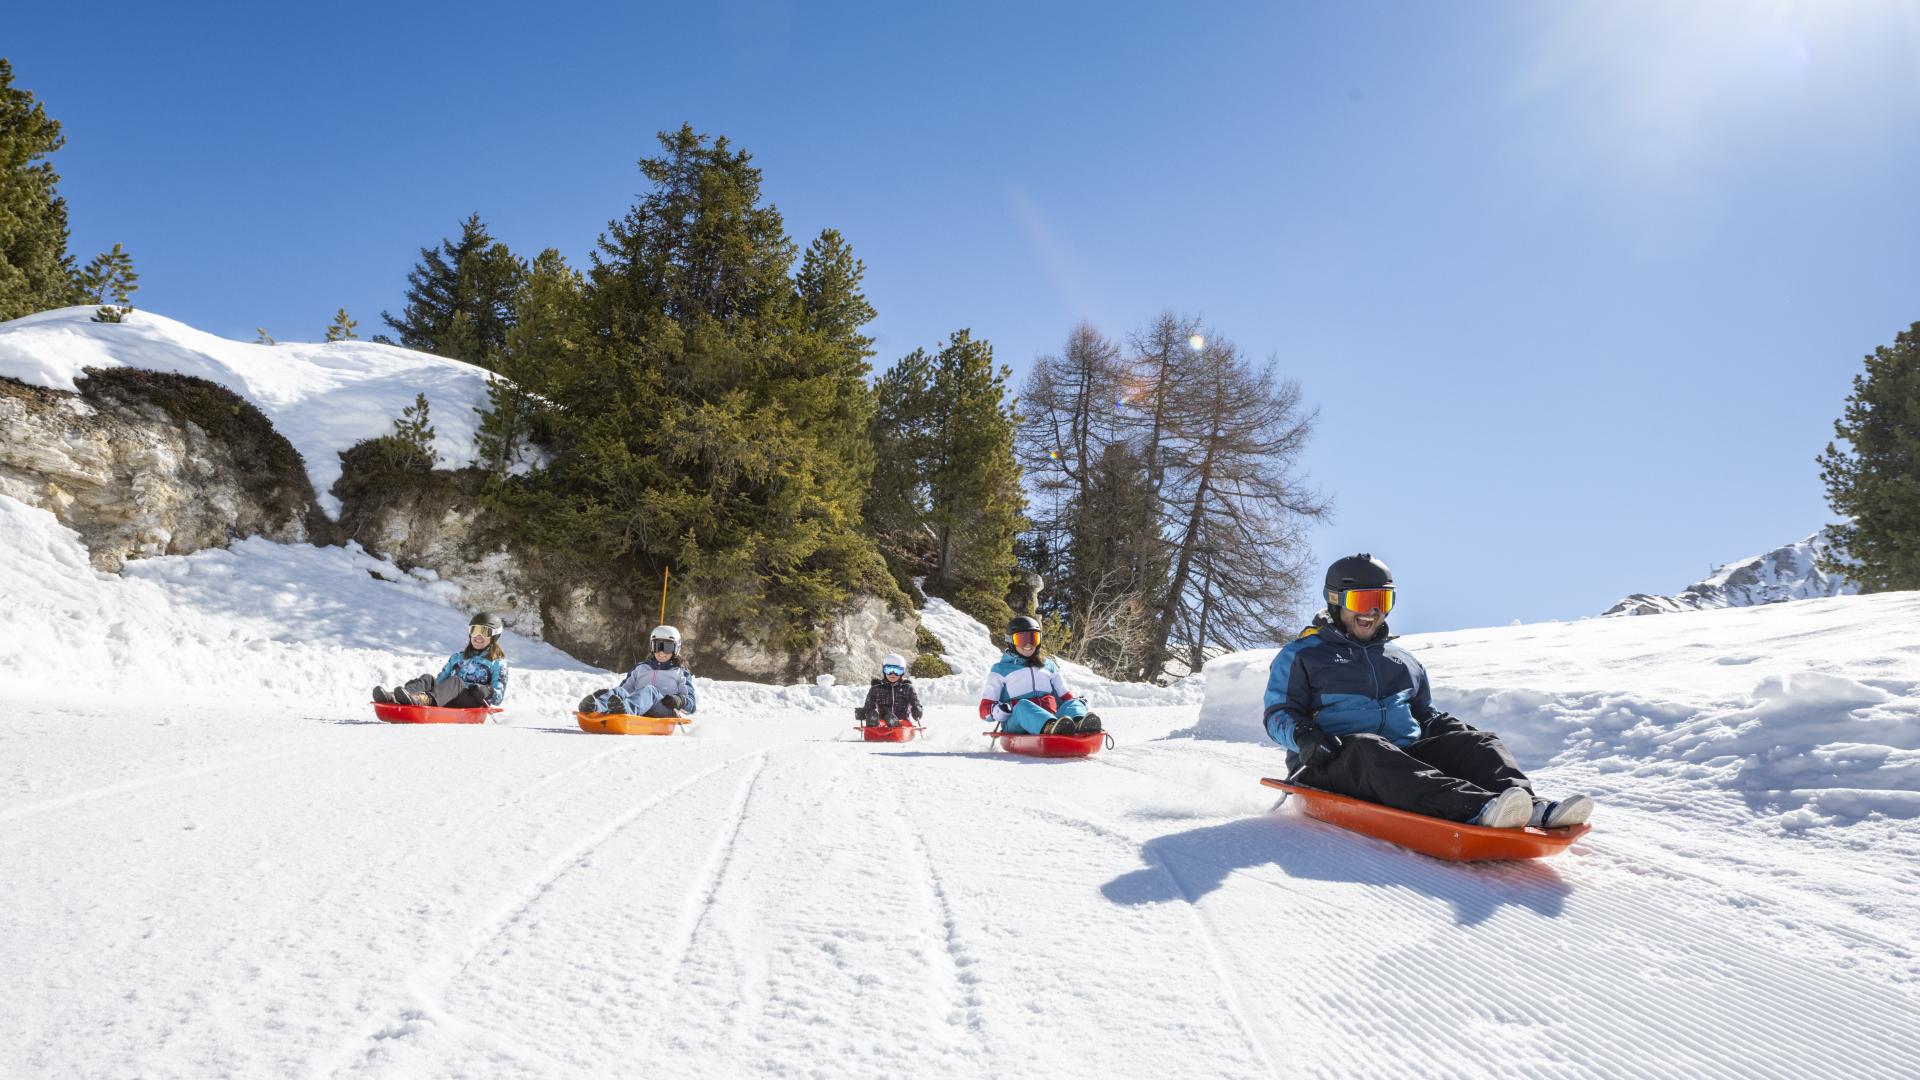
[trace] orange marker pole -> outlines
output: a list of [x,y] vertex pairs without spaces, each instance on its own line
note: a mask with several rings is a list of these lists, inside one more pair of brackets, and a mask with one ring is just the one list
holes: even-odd
[[665,624],[668,585],[670,578],[670,566],[663,571],[663,584],[660,615],[660,621],[661,626]]

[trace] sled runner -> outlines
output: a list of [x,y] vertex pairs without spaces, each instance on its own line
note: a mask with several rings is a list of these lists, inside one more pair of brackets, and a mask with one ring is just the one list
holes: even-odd
[[455,708],[372,702],[375,713],[380,720],[390,723],[417,724],[477,724],[487,722],[491,714],[503,711],[501,707]]
[[923,725],[903,723],[894,727],[888,727],[884,725],[855,725],[863,734],[863,740],[867,742],[890,742],[901,743],[913,740]]
[[1273,778],[1262,778],[1260,783],[1299,798],[1304,812],[1312,818],[1402,846],[1440,859],[1458,861],[1515,860],[1548,857],[1560,853],[1592,829],[1585,824],[1550,830],[1531,827],[1520,829],[1477,826],[1410,812]]
[[1008,752],[1024,756],[1045,757],[1088,757],[1110,742],[1110,736],[1104,732],[1066,735],[1052,734],[1033,735],[1014,732],[990,731],[982,734],[998,740],[1000,747]]
[[625,735],[672,735],[677,728],[692,723],[690,718],[678,716],[670,717],[659,717],[618,713],[596,713],[576,712],[575,716],[581,729],[589,733]]

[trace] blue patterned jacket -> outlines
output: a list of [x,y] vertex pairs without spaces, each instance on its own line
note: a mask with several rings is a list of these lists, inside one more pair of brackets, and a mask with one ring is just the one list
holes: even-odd
[[455,675],[465,683],[487,688],[487,704],[497,706],[503,704],[508,682],[508,672],[505,660],[489,660],[481,653],[475,653],[467,648],[450,656],[436,679],[442,679]]

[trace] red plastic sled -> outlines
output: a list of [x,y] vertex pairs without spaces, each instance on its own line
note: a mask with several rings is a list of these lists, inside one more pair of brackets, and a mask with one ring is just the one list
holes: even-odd
[[1001,748],[1013,754],[1038,757],[1087,757],[1101,749],[1108,737],[1105,732],[1066,735],[1052,734],[1033,735],[1020,733],[988,731],[982,734],[998,740]]
[[922,725],[902,723],[896,727],[855,725],[862,733],[865,742],[886,742],[903,743],[915,738]]
[[380,720],[391,723],[416,724],[477,724],[487,722],[490,715],[504,710],[500,707],[466,708],[453,708],[372,702],[375,713]]
[[1305,813],[1313,818],[1448,861],[1522,860],[1557,855],[1592,829],[1586,824],[1550,830],[1536,828],[1506,829],[1477,826],[1414,813],[1273,778],[1262,778],[1261,783],[1299,798]]

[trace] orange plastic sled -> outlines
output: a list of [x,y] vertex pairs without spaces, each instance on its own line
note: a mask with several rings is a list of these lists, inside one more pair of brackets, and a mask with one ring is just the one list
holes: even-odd
[[1410,812],[1273,778],[1262,778],[1261,783],[1299,798],[1304,812],[1310,817],[1448,861],[1522,860],[1558,855],[1592,828],[1585,824],[1550,830],[1537,828],[1507,829],[1477,826]]
[[1017,755],[1040,757],[1087,757],[1100,750],[1109,737],[1103,732],[1067,735],[1051,734],[1034,735],[1012,732],[989,731],[982,734],[998,740],[1001,748]]
[[491,715],[504,710],[500,707],[466,708],[453,708],[372,702],[375,713],[380,720],[391,723],[420,724],[474,724],[485,723]]
[[581,729],[589,733],[625,735],[672,735],[678,727],[690,724],[692,719],[685,717],[658,717],[617,713],[594,713],[576,712],[576,718]]
[[863,732],[863,740],[867,742],[907,742],[915,738],[922,725],[916,724],[901,724],[895,727],[859,725],[855,726]]

